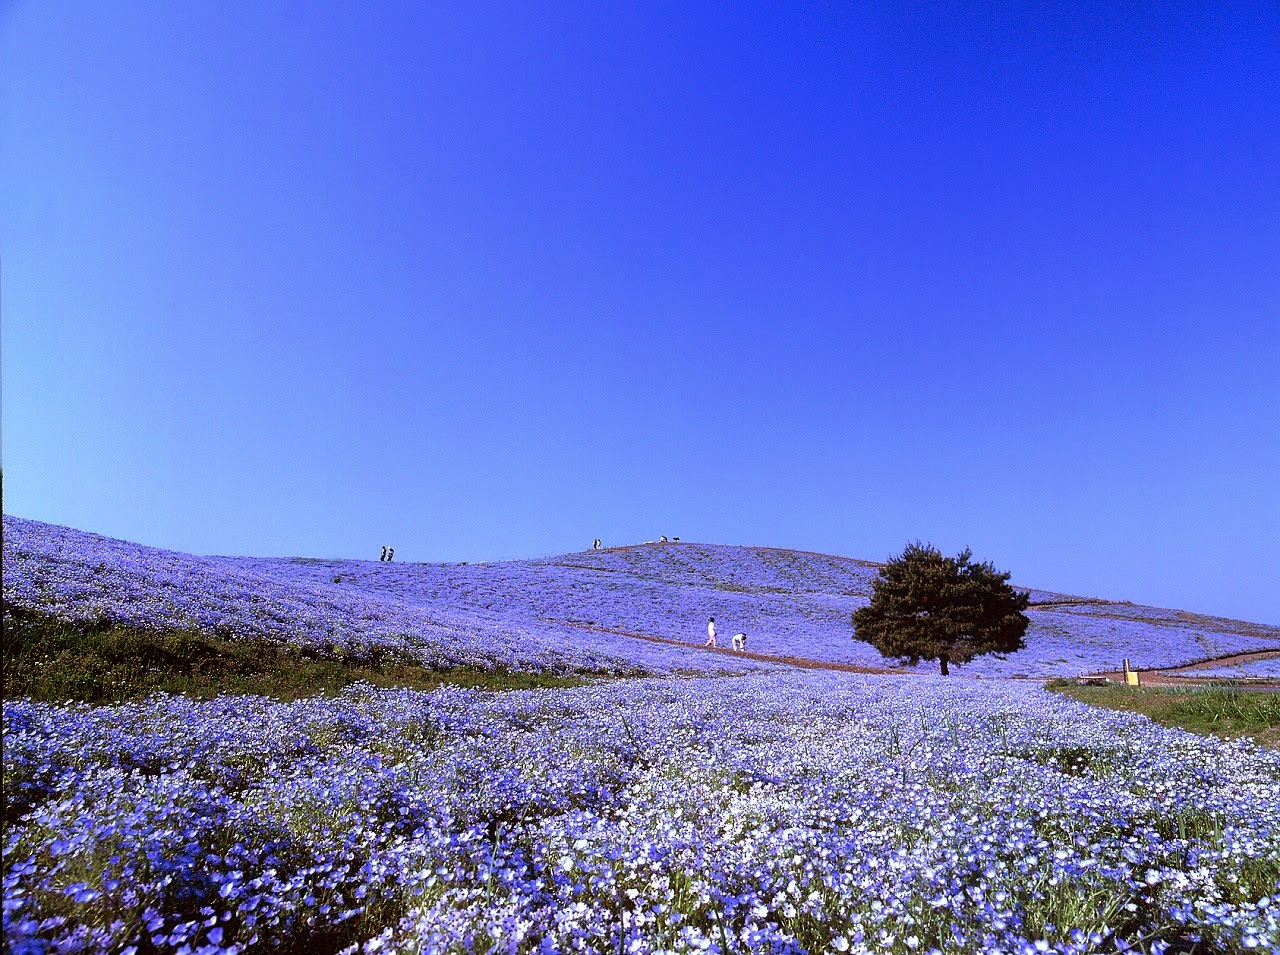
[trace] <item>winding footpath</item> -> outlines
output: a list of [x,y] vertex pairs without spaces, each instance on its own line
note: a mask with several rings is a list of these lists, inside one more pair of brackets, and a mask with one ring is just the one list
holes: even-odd
[[[917,671],[839,663],[706,646],[700,643],[578,622],[548,619],[544,622],[713,653],[728,654],[757,661],[800,668],[869,674],[925,675]],[[1229,681],[1240,688],[1280,689],[1280,679],[1241,677],[1203,677],[1194,675],[1195,671],[1280,657],[1280,647],[1205,659],[1178,666],[1139,670],[1140,684],[1146,686],[1195,686]],[[1032,602],[1030,608],[1043,610],[1076,605],[1121,605],[1128,602],[1061,594],[1053,591],[1039,590],[1048,598]],[[690,542],[670,541],[648,541],[640,543],[604,547],[591,553],[621,553],[651,548],[678,548]],[[846,562],[869,568],[878,568],[884,565],[876,562],[789,548],[766,548],[771,552],[811,556]],[[1083,679],[1104,679],[1110,682],[1125,683],[1124,671],[1107,671],[1081,675]],[[611,569],[589,564],[575,565],[594,570]],[[1199,616],[1182,612],[1181,616],[1191,619]],[[1038,679],[1014,676],[1008,679]]]
[[[543,618],[548,623],[686,648],[711,653],[727,654],[734,657],[801,668],[866,674],[922,676],[918,671],[846,664],[795,657],[734,650],[724,647],[712,647],[679,639],[662,637],[584,623]],[[1146,686],[1192,686],[1223,682],[1223,677],[1211,678],[1180,675],[1186,672],[1280,657],[1280,648],[1236,654],[1203,660],[1175,667],[1139,671],[1140,684]],[[1104,679],[1122,684],[1125,680],[1122,670],[1087,674],[1089,679]],[[1254,687],[1270,689],[1280,688],[1280,680],[1256,679],[1239,685],[1245,688]],[[1031,679],[1026,677],[1011,677],[1010,679]]]
[[[1225,666],[1230,666],[1280,657],[1280,649],[1241,653],[1199,661],[1182,666],[1138,671],[1140,686],[1195,686],[1210,683],[1222,683],[1226,679],[1239,679],[1235,678],[1185,676],[1186,673]],[[1280,688],[1280,680],[1264,678],[1249,678],[1249,683],[1237,684],[1242,687]],[[1123,671],[1110,671],[1089,675],[1093,678],[1101,678],[1113,682],[1123,683],[1125,679]]]
[[621,636],[711,653],[727,654],[733,657],[780,664],[805,669],[817,669],[866,674],[909,674],[912,672],[900,669],[871,667],[822,661],[804,658],[766,654],[749,651],[739,651],[724,647],[712,647],[679,639],[661,637],[583,623],[543,618],[545,622],[586,630]]

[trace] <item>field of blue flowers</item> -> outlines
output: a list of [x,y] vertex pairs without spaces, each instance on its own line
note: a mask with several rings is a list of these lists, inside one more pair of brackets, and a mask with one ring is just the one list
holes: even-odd
[[[706,614],[752,631],[768,649],[823,659],[880,662],[850,641],[846,612],[866,597],[874,567],[857,561],[759,549],[679,545],[480,566],[191,557],[5,516],[4,601],[54,615],[265,637],[287,646],[357,653],[378,645],[437,667],[461,664],[648,677],[604,680],[585,687],[501,693],[445,688],[429,693],[358,686],[336,697],[284,702],[230,695],[203,702],[165,694],[102,708],[5,700],[3,737],[3,918],[8,951],[46,953],[701,952],[726,953],[1203,952],[1280,951],[1280,754],[1247,740],[1225,742],[1160,727],[1138,715],[1097,710],[1023,681],[809,672],[580,629],[586,623],[699,640]],[[1064,657],[1079,670],[1160,651],[1186,658],[1280,643],[1272,629],[1112,604],[1065,604],[1040,610],[1025,651],[980,673]]]
[[1280,755],[1246,742],[1225,743],[1158,727],[1139,716],[1097,711],[1025,683],[807,672],[725,678],[628,680],[584,688],[499,694],[445,689],[430,694],[356,689],[340,697],[285,704],[252,697],[193,702],[176,696],[96,709],[9,702],[5,709],[4,932],[13,952],[493,951],[686,952],[1162,952],[1169,943],[1211,952],[1276,951],[1280,939]]

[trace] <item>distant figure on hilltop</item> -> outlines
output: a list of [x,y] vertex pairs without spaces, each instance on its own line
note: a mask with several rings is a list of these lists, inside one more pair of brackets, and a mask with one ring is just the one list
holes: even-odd
[[386,545],[383,545],[381,551],[380,561],[386,561],[387,557],[387,549]]
[[598,550],[602,548],[602,543],[600,539],[594,539],[592,546],[592,550]]
[[717,646],[716,629],[714,617],[710,617],[707,625],[708,639],[705,646],[716,648]]
[[394,547],[389,547],[387,551],[387,562],[393,561],[394,557]]

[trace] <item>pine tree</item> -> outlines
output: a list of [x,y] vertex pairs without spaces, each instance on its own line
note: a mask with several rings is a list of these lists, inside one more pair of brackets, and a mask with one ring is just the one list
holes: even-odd
[[938,660],[942,675],[949,675],[949,663],[963,664],[982,654],[1011,652],[1024,648],[1023,638],[1029,622],[1024,613],[1030,597],[1015,590],[1007,583],[1010,573],[997,571],[990,562],[973,563],[970,549],[948,558],[933,546],[916,542],[885,564],[875,582],[871,603],[853,613],[855,638],[873,645],[882,655],[914,666],[922,660]]

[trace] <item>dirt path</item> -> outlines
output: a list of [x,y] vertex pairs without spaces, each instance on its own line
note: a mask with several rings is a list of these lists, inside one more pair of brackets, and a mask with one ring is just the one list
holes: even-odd
[[[1203,685],[1212,682],[1221,682],[1223,678],[1198,677],[1182,675],[1189,672],[1280,657],[1280,650],[1264,650],[1236,654],[1204,660],[1183,666],[1139,671],[1140,685],[1187,686]],[[1122,670],[1089,675],[1096,678],[1103,678],[1113,682],[1123,683],[1126,679]],[[1258,678],[1253,682],[1247,686],[1280,687],[1280,681]]]
[[1163,669],[1161,672],[1173,674],[1194,670],[1214,668],[1220,666],[1230,666],[1265,659],[1280,657],[1280,649],[1275,649],[1242,653],[1201,661],[1183,666]]
[[711,653],[726,654],[734,657],[781,664],[806,669],[817,669],[866,674],[881,674],[918,675],[904,670],[863,666],[821,661],[803,658],[765,654],[748,651],[736,651],[726,647],[711,647],[678,639],[661,637],[594,625],[546,618],[545,622],[586,630],[624,636],[656,643],[678,646],[687,649]]
[[[633,632],[590,624],[543,618],[543,622],[680,647],[701,652],[722,654],[805,669],[815,669],[865,674],[924,675],[914,671],[821,661],[811,659],[734,650],[724,647],[711,647],[683,640]],[[1196,662],[1178,667],[1140,671],[1141,685],[1192,686],[1222,681],[1209,678],[1179,675],[1186,671],[1231,665],[1280,656],[1280,649],[1235,654]],[[1089,674],[1088,678],[1105,679],[1111,682],[1122,683],[1126,680],[1122,671]],[[1280,681],[1260,680],[1246,686],[1269,688],[1280,687]]]

